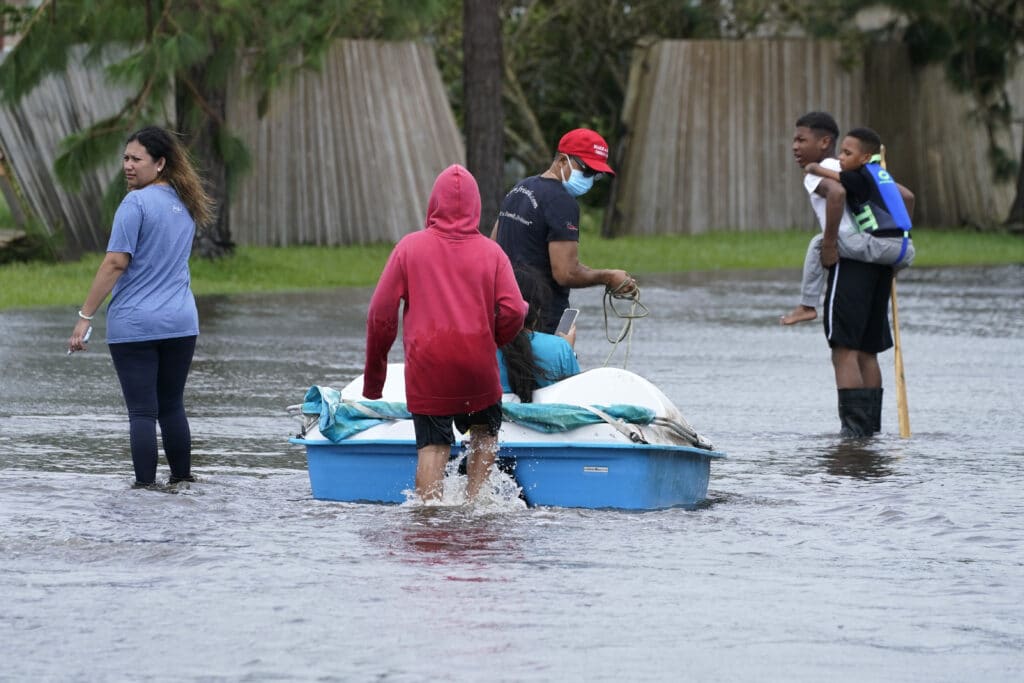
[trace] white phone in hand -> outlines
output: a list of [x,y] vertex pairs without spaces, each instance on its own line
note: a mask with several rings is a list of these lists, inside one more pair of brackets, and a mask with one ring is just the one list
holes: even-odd
[[579,314],[579,310],[574,308],[565,309],[557,326],[556,330],[556,334],[568,334],[572,327],[574,325]]
[[[89,340],[90,340],[93,328],[89,326],[86,331],[82,339],[82,344],[88,344]],[[70,355],[74,352],[69,348],[67,351],[67,355]]]

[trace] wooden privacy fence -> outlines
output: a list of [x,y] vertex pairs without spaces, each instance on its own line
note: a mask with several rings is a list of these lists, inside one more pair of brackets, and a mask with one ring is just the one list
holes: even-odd
[[[895,176],[917,193],[916,223],[949,226],[965,223],[991,224],[1005,219],[1013,194],[1013,181],[992,185],[984,130],[970,119],[970,98],[951,92],[939,67],[913,71],[903,48],[896,45],[873,49],[861,67],[841,68],[837,43],[794,40],[662,41],[638,50],[633,62],[623,114],[625,134],[616,146],[618,174],[604,228],[607,234],[703,233],[714,229],[757,230],[816,225],[800,182],[802,174],[790,155],[794,120],[809,110],[831,111],[843,130],[863,124],[875,128],[886,143]],[[1024,76],[1011,85],[1016,111],[1024,111]],[[1019,126],[1008,146],[1013,152],[1021,149]]]
[[84,50],[78,50],[64,72],[50,75],[15,107],[0,107],[0,149],[14,177],[9,180],[19,188],[10,195],[24,200],[27,205],[16,209],[37,218],[40,228],[60,243],[66,252],[73,253],[105,246],[110,227],[99,224],[105,188],[118,171],[120,150],[111,150],[110,162],[84,175],[79,191],[68,191],[56,179],[53,169],[63,139],[97,120],[114,114],[128,97],[128,93],[107,84],[101,68],[83,66],[81,60]]
[[[917,194],[916,223],[926,225],[993,224],[1005,218],[1014,194],[1013,180],[993,183],[984,129],[971,118],[971,98],[951,91],[940,68],[912,69],[901,46],[875,46],[860,67],[842,69],[836,43],[793,40],[663,41],[638,49],[631,71],[624,109],[625,134],[615,142],[616,177],[604,228],[610,234],[700,233],[715,229],[754,230],[815,225],[790,151],[793,124],[800,113],[819,108],[834,113],[842,129],[864,124],[876,128],[886,142],[894,175]],[[306,72],[272,95],[268,114],[261,120],[240,75],[229,90],[227,123],[250,147],[255,167],[237,186],[231,205],[231,234],[239,244],[270,245],[392,242],[422,226],[432,182],[440,171],[466,156],[430,47],[420,43],[340,41],[326,55],[321,72]],[[109,226],[101,224],[101,199],[107,183],[117,175],[120,149],[112,149],[110,164],[88,175],[77,193],[62,189],[52,172],[61,139],[116,111],[130,94],[108,85],[99,66],[87,68],[73,59],[65,73],[50,76],[15,108],[0,108],[0,150],[30,213],[71,252],[104,248]],[[1015,113],[1024,111],[1024,76],[1009,84]],[[1004,145],[1014,154],[1021,149],[1021,126],[1017,122]]]
[[[984,127],[974,116],[975,104],[969,96],[952,92],[940,65],[917,69],[911,65],[905,49],[898,45],[885,45],[868,53],[866,63],[866,122],[879,132],[886,145],[888,165],[897,180],[915,192],[916,204],[914,220],[917,224],[938,226],[988,225],[1004,222],[1014,199],[1015,179],[995,182],[988,154],[989,142]],[[1009,154],[1019,160],[1022,147],[1021,117],[1024,112],[1024,71],[1010,81],[1007,90],[1017,120],[1007,136],[1004,132],[999,141]]]
[[[321,72],[304,72],[289,86],[272,94],[268,115],[258,119],[253,95],[244,87],[241,73],[229,89],[227,123],[250,147],[254,167],[234,191],[231,208],[231,232],[236,243],[259,245],[319,244],[326,245],[392,241],[423,226],[429,194],[436,176],[451,163],[464,163],[465,151],[431,49],[426,44],[406,42],[340,41],[327,53]],[[72,59],[66,72],[48,78],[16,107],[0,107],[0,145],[32,213],[48,233],[61,235],[67,253],[105,248],[110,226],[101,223],[103,189],[119,172],[120,149],[110,149],[110,164],[86,176],[79,192],[65,191],[54,176],[53,167],[61,139],[116,111],[129,94],[106,84],[101,67],[84,67],[79,59]]]
[[321,72],[304,72],[287,88],[272,94],[269,112],[260,120],[250,96],[240,89],[229,98],[228,122],[250,147],[255,165],[233,196],[231,210],[233,238],[240,244],[269,245],[309,244],[326,245],[396,241],[406,234],[423,227],[428,199],[436,176],[452,163],[464,163],[465,151],[431,49],[426,44],[409,42],[339,41],[326,56]]
[[840,122],[861,119],[858,70],[847,75],[836,66],[839,44],[801,40],[751,41],[660,41],[641,51],[634,57],[623,115],[626,131],[613,207],[606,217],[606,228],[615,233],[641,234],[702,233],[717,229],[751,230],[811,225],[813,218],[800,184],[801,172],[791,157],[792,124],[801,113],[816,109],[830,110]]

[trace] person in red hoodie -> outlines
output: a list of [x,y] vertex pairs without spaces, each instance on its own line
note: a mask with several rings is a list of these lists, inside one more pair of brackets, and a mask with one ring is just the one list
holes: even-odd
[[398,305],[402,302],[406,401],[414,423],[418,456],[416,491],[422,500],[441,498],[444,470],[454,442],[452,423],[464,434],[468,429],[467,494],[473,498],[489,475],[497,450],[497,436],[501,423],[501,387],[495,350],[511,341],[522,327],[527,307],[519,291],[509,259],[499,246],[478,231],[482,203],[476,181],[465,167],[454,164],[437,176],[428,205],[425,229],[402,237],[391,253],[370,302],[367,323],[367,344],[363,394],[368,399],[380,399],[386,376],[388,354],[398,331]]

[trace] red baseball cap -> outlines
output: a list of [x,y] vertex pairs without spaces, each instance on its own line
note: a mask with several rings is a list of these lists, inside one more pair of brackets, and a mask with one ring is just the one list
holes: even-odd
[[558,145],[557,151],[571,156],[575,156],[582,160],[589,168],[599,172],[616,175],[608,164],[609,147],[606,141],[596,132],[590,129],[579,128],[570,131],[562,137]]

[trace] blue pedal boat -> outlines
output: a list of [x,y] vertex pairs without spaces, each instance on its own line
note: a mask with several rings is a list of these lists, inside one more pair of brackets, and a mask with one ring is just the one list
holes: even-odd
[[[711,461],[726,457],[693,429],[667,397],[649,381],[629,371],[613,368],[593,369],[534,392],[534,403],[503,402],[504,421],[499,437],[498,459],[511,468],[528,506],[646,510],[696,506],[707,498]],[[413,426],[404,405],[403,365],[390,364],[382,401],[369,401],[361,398],[362,376],[355,379],[340,392],[324,387],[311,387],[302,405],[290,407],[304,417],[303,432],[289,441],[306,448],[312,494],[316,499],[354,502],[403,503],[414,486],[417,459]],[[461,443],[453,447],[453,457],[461,451]]]

